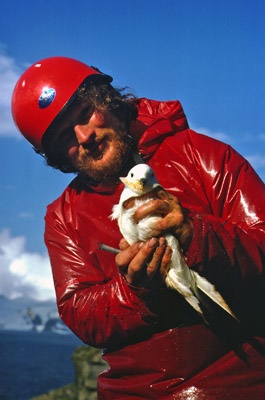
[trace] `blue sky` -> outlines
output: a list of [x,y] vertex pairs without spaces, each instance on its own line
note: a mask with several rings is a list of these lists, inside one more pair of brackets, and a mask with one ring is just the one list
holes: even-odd
[[221,1],[211,0],[143,0],[111,1],[69,0],[25,1],[10,0],[1,2],[0,47],[0,158],[2,172],[0,180],[0,293],[13,297],[28,294],[42,299],[54,296],[47,253],[43,241],[45,206],[59,196],[72,177],[55,171],[45,166],[43,161],[20,136],[13,124],[10,113],[10,99],[15,82],[26,67],[43,58],[53,56],[69,56],[98,67],[105,72],[113,76],[115,85],[132,87],[136,95],[161,100],[180,99],[192,129],[220,139],[230,144],[250,161],[263,180],[265,180],[265,118],[264,114],[265,92],[265,4],[263,0],[225,0]]

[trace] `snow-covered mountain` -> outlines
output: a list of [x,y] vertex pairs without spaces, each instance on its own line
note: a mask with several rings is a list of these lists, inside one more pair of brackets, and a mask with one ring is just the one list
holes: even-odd
[[33,299],[24,297],[11,300],[4,296],[0,296],[0,330],[34,330],[38,332],[70,333],[70,331],[61,320],[58,315],[57,307],[54,301],[37,301]]

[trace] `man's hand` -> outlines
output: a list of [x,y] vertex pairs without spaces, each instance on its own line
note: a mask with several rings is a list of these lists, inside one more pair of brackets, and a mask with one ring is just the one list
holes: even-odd
[[185,212],[180,203],[177,197],[168,193],[160,188],[156,191],[155,195],[158,199],[153,199],[138,208],[133,216],[136,223],[148,215],[156,214],[161,215],[162,219],[157,222],[152,235],[156,237],[164,235],[167,231],[168,232],[174,235],[179,241],[181,246],[184,251],[188,249],[193,233],[193,225],[191,220],[186,217]]
[[145,243],[139,242],[131,246],[129,246],[125,239],[121,239],[120,246],[121,252],[116,257],[116,263],[121,273],[125,278],[129,285],[148,288],[157,288],[163,285],[168,266],[170,262],[172,253],[171,248],[167,246],[165,238],[161,237],[159,238],[152,238]]

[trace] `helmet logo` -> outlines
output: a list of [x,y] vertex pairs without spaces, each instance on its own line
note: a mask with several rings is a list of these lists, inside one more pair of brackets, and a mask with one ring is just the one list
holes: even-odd
[[55,89],[51,88],[48,89],[46,88],[45,87],[39,99],[39,106],[42,110],[43,109],[49,106],[53,101],[55,97],[56,93]]

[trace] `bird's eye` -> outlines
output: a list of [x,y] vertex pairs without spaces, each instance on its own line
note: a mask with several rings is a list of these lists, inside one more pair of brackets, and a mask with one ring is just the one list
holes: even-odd
[[132,177],[135,175],[132,173],[129,175]]

